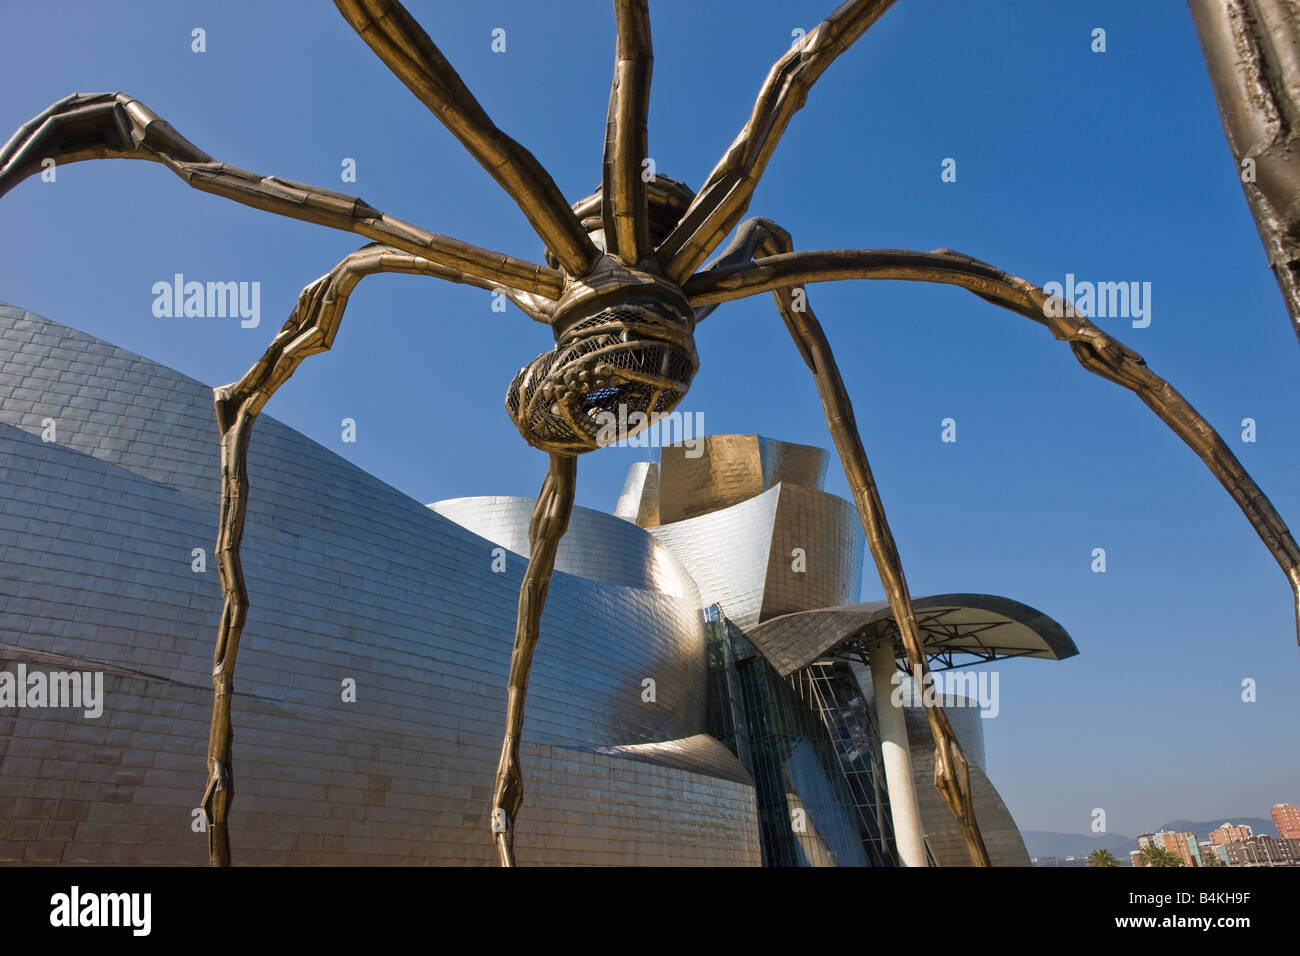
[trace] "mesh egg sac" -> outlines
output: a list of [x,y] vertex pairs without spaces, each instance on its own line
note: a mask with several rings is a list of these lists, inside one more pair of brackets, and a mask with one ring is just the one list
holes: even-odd
[[[669,311],[663,304],[656,301],[620,303],[573,322],[561,335],[554,349],[539,356],[517,373],[509,388],[505,402],[508,413],[528,443],[545,451],[578,454],[609,444],[611,435],[616,439],[633,436],[658,415],[671,411],[685,394],[699,366],[688,320]],[[634,412],[647,418],[632,418]]]

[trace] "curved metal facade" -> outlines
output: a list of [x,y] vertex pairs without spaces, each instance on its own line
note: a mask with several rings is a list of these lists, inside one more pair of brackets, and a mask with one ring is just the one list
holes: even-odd
[[[560,542],[555,561],[556,570],[590,580],[655,591],[681,599],[692,610],[702,607],[696,583],[669,549],[648,532],[626,520],[591,509],[574,506],[565,537]],[[429,504],[429,508],[496,544],[525,558],[529,555],[529,526],[535,499],[517,497],[485,496],[451,499]]]
[[[1020,832],[1004,802],[986,773],[983,764],[983,738],[978,711],[969,707],[948,708],[947,713],[965,753],[974,758],[969,763],[970,782],[976,815],[992,866],[1031,866],[1031,861]],[[905,707],[904,712],[907,726],[913,779],[926,842],[938,866],[970,866],[969,855],[956,820],[933,785],[935,744],[924,709],[920,707]]]
[[828,453],[822,448],[772,440],[758,435],[712,435],[705,437],[697,457],[691,457],[684,446],[665,447],[661,453],[661,479],[657,492],[660,503],[659,521],[668,524],[715,512],[747,500],[780,483],[820,490],[827,470]]
[[647,529],[673,553],[696,580],[705,605],[718,603],[733,622],[745,629],[778,615],[853,602],[859,594],[866,542],[853,504],[819,490],[780,482],[752,498],[711,513]]
[[[69,709],[0,710],[0,862],[203,863],[206,837],[190,828],[205,781],[204,753],[211,701],[210,662],[221,598],[213,557],[202,574],[192,570],[193,548],[211,549],[219,493],[210,389],[160,366],[11,306],[0,311],[0,669],[104,671],[106,703],[98,720]],[[492,864],[487,809],[505,711],[505,681],[524,560],[512,555],[494,572],[496,544],[409,498],[265,415],[254,430],[249,456],[252,489],[243,557],[252,604],[236,677],[233,851],[237,864]],[[672,559],[644,540],[640,571],[627,566],[598,580],[557,572],[551,586],[530,688],[523,755],[528,800],[515,841],[521,863],[757,864],[759,856],[752,785],[733,756],[700,737],[705,732],[705,651],[698,595]],[[592,521],[595,548],[615,547],[619,529]],[[57,422],[57,440],[42,441],[45,419]],[[642,699],[647,677],[655,681],[655,700]],[[347,681],[355,682],[355,702],[343,699]]]
[[[778,866],[893,865],[899,861],[886,790],[915,789],[920,820],[915,823],[938,865],[966,865],[969,859],[955,820],[933,787],[933,743],[923,710],[905,714],[914,780],[886,780],[877,727],[866,703],[875,697],[865,666],[848,663],[867,654],[866,644],[897,633],[886,601],[856,604],[866,545],[854,505],[822,491],[826,452],[754,436],[706,436],[699,458],[689,458],[684,447],[664,448],[658,483],[649,480],[652,468],[631,474],[618,510],[627,520],[647,525],[654,514],[669,522],[646,529],[670,548],[697,582],[705,604],[716,604],[711,657],[713,731],[738,754],[755,779],[765,864]],[[912,598],[929,654],[950,664],[954,654],[985,660],[1029,655],[1056,660],[1078,652],[1061,625],[1037,610],[1005,598],[977,593]],[[948,715],[968,755],[978,816],[994,865],[1028,865],[1028,857],[1014,821],[983,770],[983,727],[975,709],[954,707]]]

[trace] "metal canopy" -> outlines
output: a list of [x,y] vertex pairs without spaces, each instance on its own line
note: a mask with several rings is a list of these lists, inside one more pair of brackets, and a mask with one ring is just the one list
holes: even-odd
[[[946,594],[912,598],[913,608],[932,669],[941,670],[957,666],[956,657],[963,656],[984,662],[1020,656],[1059,660],[1076,655],[1079,650],[1060,624],[1036,609],[1002,596],[979,594]],[[903,656],[898,628],[885,600],[791,613],[762,622],[745,635],[783,677],[822,657],[858,656],[865,661],[867,646],[885,638],[894,641],[896,656]]]

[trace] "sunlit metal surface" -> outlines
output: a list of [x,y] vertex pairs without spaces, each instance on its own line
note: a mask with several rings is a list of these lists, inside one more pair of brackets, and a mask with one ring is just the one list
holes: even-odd
[[623,489],[614,512],[615,516],[631,522],[643,528],[658,525],[660,521],[659,508],[660,491],[659,486],[659,466],[657,462],[637,462],[631,467]]
[[[71,709],[0,710],[0,862],[201,864],[207,859],[204,835],[190,829],[205,776],[202,752],[210,715],[211,624],[223,600],[209,551],[204,573],[192,571],[192,549],[212,546],[211,391],[163,367],[20,309],[0,308],[0,551],[0,669],[103,670],[105,710],[97,720]],[[234,708],[244,769],[230,823],[237,864],[492,864],[488,809],[505,703],[504,683],[524,560],[512,552],[494,573],[495,544],[412,500],[278,422],[264,417],[248,451],[260,491],[251,503],[244,547],[252,602]],[[650,557],[644,588],[606,583],[560,572],[554,576],[533,671],[523,750],[530,797],[514,845],[521,864],[755,865],[760,862],[753,792],[742,767],[724,748],[704,746],[706,678],[700,605],[680,576],[660,546],[636,527],[607,515],[591,526],[611,548],[615,527],[641,536],[640,554]],[[58,442],[42,442],[42,418],[58,417]],[[577,552],[586,524],[579,515],[570,531]],[[655,589],[653,580],[676,581],[679,595]],[[655,702],[642,700],[645,678],[655,680]],[[355,681],[355,702],[344,701],[344,680]],[[706,757],[684,766],[682,752]]]
[[[721,604],[729,618],[745,630],[765,619],[796,611],[846,604],[858,597],[866,542],[855,510],[849,502],[820,490],[827,464],[825,450],[754,436],[707,436],[700,459],[688,458],[682,446],[663,449],[659,505],[661,517],[713,507],[717,509],[646,529],[667,546],[699,583],[702,602]],[[680,494],[690,503],[684,507],[676,500]]]
[[[609,514],[582,507],[574,507],[568,532],[559,545],[555,567],[557,571],[605,583],[652,590],[678,598],[694,609],[703,606],[694,581],[671,551],[651,534],[631,523]],[[430,504],[431,509],[522,558],[529,555],[528,533],[534,499],[495,496],[450,499]]]
[[[977,709],[970,707],[948,705],[945,710],[968,758],[972,796],[983,839],[993,866],[1031,866],[1030,858],[1022,836],[1000,795],[987,775],[983,763],[982,729]],[[910,745],[913,779],[928,848],[938,866],[969,866],[969,859],[962,835],[953,816],[931,784],[934,771],[934,742],[926,716],[921,707],[906,707],[905,714]]]
[[[1004,597],[976,594],[948,594],[913,597],[912,602],[928,658],[950,666],[952,658],[961,654],[969,659],[989,661],[1010,657],[1032,657],[1057,661],[1079,653],[1072,639],[1058,623],[1034,608]],[[853,652],[855,643],[863,645],[884,638],[893,638],[897,656],[904,656],[888,602],[879,601],[835,607],[825,607],[768,619],[746,634],[783,676],[821,657]]]
[[697,447],[678,445],[662,448],[660,468],[660,521],[667,524],[713,512],[747,500],[782,482],[814,489],[821,489],[828,463],[828,454],[824,449],[769,439],[756,435],[709,435],[702,438]]

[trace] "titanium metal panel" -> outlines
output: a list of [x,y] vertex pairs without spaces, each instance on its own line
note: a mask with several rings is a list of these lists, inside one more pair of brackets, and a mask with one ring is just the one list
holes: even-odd
[[[0,309],[0,665],[105,671],[106,705],[98,720],[67,709],[0,710],[0,862],[203,863],[207,838],[190,827],[206,778],[204,752],[211,703],[210,660],[221,596],[211,552],[219,492],[210,388],[131,354],[13,307]],[[249,456],[252,491],[243,555],[252,605],[244,636],[234,702],[236,799],[231,819],[234,861],[247,864],[494,864],[487,810],[505,710],[505,683],[523,560],[492,572],[494,544],[414,501],[265,415],[254,430]],[[531,686],[523,754],[528,800],[516,841],[521,863],[758,864],[754,797],[738,764],[683,767],[650,751],[628,760],[616,748],[692,739],[706,730],[703,626],[695,598],[558,574],[551,585]],[[193,548],[208,549],[206,572],[192,570]],[[57,421],[57,441],[41,441],[46,418]],[[642,701],[642,680],[656,680],[656,701]],[[355,680],[356,702],[344,702],[341,687]]]
[[682,445],[664,447],[661,451],[660,476],[660,522],[667,524],[718,511],[754,497],[782,482],[819,490],[826,472],[828,457],[825,449],[772,440],[755,435],[716,435],[705,437],[698,457],[688,457],[686,447]]
[[[668,548],[646,531],[630,522],[606,513],[576,506],[572,510],[568,531],[560,543],[555,560],[556,570],[590,580],[656,591],[681,599],[692,608],[703,607],[694,581]],[[471,497],[446,500],[430,504],[429,508],[481,536],[525,558],[530,554],[529,529],[535,499],[515,497]]]
[[[938,866],[970,866],[970,858],[955,818],[933,785],[934,765],[934,741],[924,709],[920,707],[905,707],[905,713],[914,785],[927,844]],[[982,760],[969,762],[970,782],[976,815],[992,867],[1030,867],[1031,861],[1020,832],[1002,799],[984,771]],[[978,712],[971,708],[952,708],[947,710],[964,751],[968,754],[969,720],[961,718]],[[959,729],[958,720],[965,726]],[[982,759],[982,732],[980,752]]]
[[654,462],[637,462],[632,465],[614,512],[615,516],[631,522],[644,528],[660,524],[659,502],[660,498],[659,465]]
[[856,510],[852,503],[819,490],[781,482],[777,487],[779,498],[772,532],[771,549],[760,614],[760,621],[790,613],[846,604],[859,598],[866,542]]
[[730,619],[744,629],[760,619],[776,517],[781,491],[778,486],[757,496],[725,509],[686,520],[646,529],[667,546],[696,581],[703,605],[719,604]]

